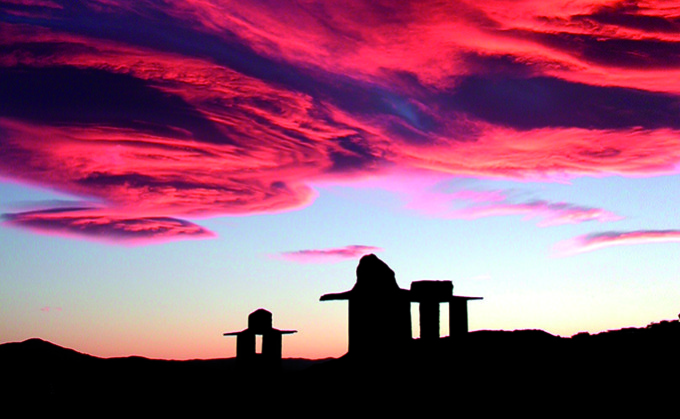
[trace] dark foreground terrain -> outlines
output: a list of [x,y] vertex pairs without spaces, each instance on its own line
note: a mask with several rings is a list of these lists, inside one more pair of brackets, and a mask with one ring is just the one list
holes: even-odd
[[643,328],[632,328],[610,331],[594,335],[580,334],[564,339],[538,330],[496,331],[476,331],[455,342],[446,337],[429,344],[416,339],[406,348],[377,348],[374,355],[355,360],[350,354],[338,359],[319,360],[284,359],[280,370],[274,372],[240,367],[235,359],[177,361],[157,360],[138,357],[116,358],[97,358],[38,339],[0,345],[0,366],[2,370],[2,395],[7,402],[25,399],[55,402],[97,400],[104,402],[125,400],[154,401],[168,407],[168,402],[187,401],[220,401],[225,407],[247,404],[252,409],[277,406],[315,405],[324,410],[380,402],[392,409],[420,408],[429,404],[466,404],[484,408],[500,400],[521,400],[525,403],[553,398],[605,399],[615,397],[611,403],[625,402],[625,394],[676,387],[680,371],[678,352],[680,340],[680,324],[676,321],[662,321]]

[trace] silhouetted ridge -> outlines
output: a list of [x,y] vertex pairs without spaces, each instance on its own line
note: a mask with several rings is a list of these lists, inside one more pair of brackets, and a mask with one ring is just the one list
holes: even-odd
[[66,362],[97,359],[96,357],[78,352],[72,349],[62,347],[38,338],[33,338],[20,342],[8,343],[0,346],[0,359],[5,360],[11,358],[15,360],[23,360],[37,362]]
[[[362,257],[356,271],[357,281],[351,290],[322,296],[320,301],[347,300],[349,308],[349,350],[339,359],[314,361],[281,359],[281,336],[296,331],[273,329],[272,313],[261,308],[248,315],[248,329],[224,334],[237,336],[237,358],[209,360],[173,361],[149,359],[137,356],[104,359],[84,354],[37,339],[0,345],[0,367],[10,388],[2,393],[7,397],[26,395],[32,398],[50,396],[83,399],[103,398],[109,401],[132,395],[168,400],[179,398],[222,400],[227,394],[234,403],[246,402],[255,407],[280,405],[271,401],[274,395],[282,401],[301,400],[326,408],[344,403],[361,409],[368,403],[400,411],[409,404],[419,409],[424,405],[435,407],[452,396],[470,406],[478,402],[488,403],[500,395],[516,400],[529,394],[537,399],[547,394],[562,395],[574,388],[598,394],[605,388],[611,395],[617,387],[639,388],[654,383],[671,383],[680,373],[677,351],[680,343],[680,323],[676,320],[650,324],[644,328],[628,328],[595,334],[581,333],[566,339],[540,330],[491,331],[487,330],[468,332],[467,301],[481,298],[453,295],[452,281],[413,281],[409,290],[399,288],[394,271],[373,254]],[[439,336],[440,303],[449,303],[450,337]],[[412,338],[410,306],[413,302],[420,305],[421,338]],[[255,335],[263,335],[261,353],[256,353]],[[408,398],[395,400],[394,394],[409,394]],[[36,388],[36,380],[50,377]]]
[[363,397],[375,404],[378,387],[385,395],[402,394],[407,388],[411,397],[399,401],[406,404],[456,394],[459,400],[484,402],[495,396],[516,397],[531,394],[561,394],[577,388],[582,392],[624,387],[633,389],[673,382],[680,372],[676,351],[680,343],[680,322],[662,321],[643,328],[629,328],[593,334],[582,333],[566,339],[541,330],[477,331],[469,333],[462,339],[441,338],[432,343],[417,339],[396,357],[374,355],[373,362],[357,362],[350,354],[335,360],[283,360],[284,366],[280,373],[267,376],[263,382],[261,375],[239,372],[234,359],[175,361],[157,360],[140,357],[98,358],[37,339],[0,345],[0,365],[5,383],[11,383],[3,394],[7,397],[20,396],[38,397],[95,398],[113,401],[133,397],[180,397],[184,400],[221,400],[227,395],[233,400],[244,400],[255,392],[262,398],[274,396],[320,405],[341,400],[350,405]]

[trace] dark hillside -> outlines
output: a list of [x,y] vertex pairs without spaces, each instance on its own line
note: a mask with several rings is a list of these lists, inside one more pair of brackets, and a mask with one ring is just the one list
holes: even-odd
[[0,365],[3,371],[3,394],[16,396],[120,398],[165,397],[219,397],[224,394],[247,395],[253,391],[283,397],[295,397],[303,394],[318,401],[337,396],[346,391],[370,393],[374,387],[397,390],[407,383],[418,383],[413,390],[429,394],[453,392],[479,398],[479,386],[508,395],[525,391],[542,391],[571,388],[577,383],[583,388],[598,386],[635,386],[660,385],[668,380],[676,380],[680,370],[677,349],[680,342],[680,324],[676,321],[663,321],[646,327],[615,330],[592,335],[584,333],[568,338],[557,337],[539,330],[495,331],[475,331],[456,341],[446,337],[429,346],[416,339],[408,349],[395,353],[386,348],[382,356],[368,359],[355,359],[348,355],[338,359],[316,361],[296,359],[285,359],[279,372],[241,370],[234,359],[175,361],[148,359],[143,357],[97,358],[38,339],[0,345]]

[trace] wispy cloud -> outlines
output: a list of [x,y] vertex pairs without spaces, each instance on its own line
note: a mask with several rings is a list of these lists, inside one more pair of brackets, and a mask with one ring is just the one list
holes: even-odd
[[451,212],[450,216],[454,218],[473,219],[484,217],[497,216],[522,215],[527,219],[539,218],[543,220],[538,222],[538,226],[544,227],[565,224],[573,224],[591,221],[607,222],[620,220],[622,217],[605,210],[597,208],[583,207],[565,203],[556,203],[544,201],[532,201],[532,202],[513,204],[504,204],[480,206],[473,206]]
[[325,263],[336,262],[347,259],[357,259],[364,255],[382,251],[379,247],[359,245],[350,245],[337,248],[302,250],[297,251],[283,252],[276,256],[290,261],[302,263]]
[[584,235],[558,243],[553,247],[553,254],[556,256],[567,256],[613,246],[645,244],[650,243],[659,243],[680,242],[680,230],[640,230],[636,231],[622,232],[615,231],[595,233]]
[[516,202],[508,191],[494,190],[471,190],[441,191],[430,185],[429,187],[421,188],[416,191],[405,191],[401,192],[410,199],[406,207],[422,214],[435,217],[457,219],[475,219],[489,217],[521,215],[525,219],[539,219],[538,225],[542,227],[566,224],[573,224],[591,221],[608,222],[620,220],[622,217],[604,209],[582,206],[564,202],[552,202],[544,200],[534,200],[522,202]]

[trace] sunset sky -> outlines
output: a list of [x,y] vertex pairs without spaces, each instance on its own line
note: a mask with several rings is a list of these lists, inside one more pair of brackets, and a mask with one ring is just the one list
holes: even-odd
[[322,294],[351,289],[359,257],[373,252],[394,270],[402,289],[419,279],[452,280],[455,294],[485,297],[469,304],[470,329],[542,329],[562,337],[677,318],[680,306],[680,3],[670,1],[492,0],[479,1],[241,0],[0,0],[0,344],[37,337],[93,355],[183,359],[234,357],[236,340],[221,334],[246,328],[247,315],[261,306],[273,312],[275,328],[299,330],[283,338],[283,356],[318,358],[343,355],[347,349],[347,302],[318,302]]

